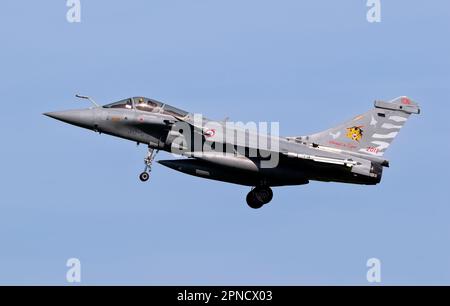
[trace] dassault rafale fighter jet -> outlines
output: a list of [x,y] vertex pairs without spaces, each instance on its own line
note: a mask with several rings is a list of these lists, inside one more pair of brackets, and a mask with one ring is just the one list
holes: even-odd
[[73,125],[148,145],[148,152],[145,158],[145,170],[139,176],[141,181],[147,181],[156,153],[161,150],[177,154],[181,158],[177,159],[157,161],[162,165],[184,173],[204,178],[249,186],[251,190],[245,199],[251,208],[259,208],[271,201],[273,196],[271,187],[308,184],[310,180],[370,185],[378,184],[381,180],[383,167],[389,167],[389,162],[382,157],[411,114],[420,114],[419,105],[407,97],[399,97],[389,102],[375,101],[373,109],[333,128],[308,136],[281,137],[272,133],[256,131],[249,125],[237,125],[225,120],[219,122],[204,118],[200,115],[187,112],[156,100],[143,97],[134,97],[101,106],[88,97],[76,95],[80,98],[89,99],[95,106],[90,108],[66,111],[45,113],[44,115]]

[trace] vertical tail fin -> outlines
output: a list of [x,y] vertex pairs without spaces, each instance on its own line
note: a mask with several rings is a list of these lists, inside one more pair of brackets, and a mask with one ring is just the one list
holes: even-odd
[[301,138],[301,140],[307,142],[329,147],[381,157],[397,135],[411,114],[420,114],[420,109],[417,103],[407,97],[402,96],[389,102],[379,101],[375,101],[375,108],[344,123],[334,128],[329,129],[325,131]]

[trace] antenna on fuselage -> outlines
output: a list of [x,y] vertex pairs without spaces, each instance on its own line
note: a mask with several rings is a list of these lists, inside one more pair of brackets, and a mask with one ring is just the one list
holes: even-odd
[[88,96],[85,96],[77,94],[75,95],[77,98],[89,100],[95,107],[100,107],[100,105],[96,103],[93,99]]

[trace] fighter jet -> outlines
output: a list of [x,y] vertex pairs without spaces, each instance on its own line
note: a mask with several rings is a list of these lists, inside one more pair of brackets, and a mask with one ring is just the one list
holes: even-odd
[[374,108],[335,127],[312,135],[304,136],[281,137],[275,133],[256,131],[244,126],[231,125],[228,120],[214,121],[153,99],[142,97],[134,97],[101,106],[87,96],[76,96],[89,100],[94,104],[91,108],[44,113],[46,116],[102,134],[107,134],[147,145],[149,149],[144,160],[145,166],[144,171],[139,175],[140,181],[147,182],[157,151],[162,150],[176,154],[179,158],[157,161],[162,165],[180,172],[199,177],[252,187],[245,200],[251,208],[257,209],[270,202],[273,197],[272,187],[307,184],[311,181],[334,182],[368,185],[380,184],[384,167],[389,167],[389,161],[382,157],[411,114],[420,114],[419,104],[404,96],[388,101],[375,101]]

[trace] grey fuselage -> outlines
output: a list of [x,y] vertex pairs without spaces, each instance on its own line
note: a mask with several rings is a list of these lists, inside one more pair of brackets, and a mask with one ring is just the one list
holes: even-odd
[[[276,167],[268,168],[260,166],[263,159],[257,156],[250,157],[243,154],[235,156],[229,155],[217,155],[210,153],[203,155],[196,154],[190,149],[184,150],[186,158],[158,161],[162,165],[187,174],[210,179],[249,186],[257,186],[263,184],[269,186],[297,185],[306,184],[311,180],[373,185],[379,183],[381,179],[383,167],[388,165],[387,161],[379,157],[342,150],[337,150],[302,139],[278,137],[277,153],[279,157]],[[79,110],[47,113],[45,115],[73,125],[136,142],[146,144],[151,148],[173,152],[174,128],[178,123],[191,124],[192,115],[155,100],[139,97],[124,100],[127,104],[122,105],[115,103],[105,106]],[[137,108],[137,103],[143,99],[154,106],[151,111]],[[200,130],[202,143],[210,141],[204,134],[201,127],[193,126],[192,136]],[[110,105],[120,105],[115,108]]]

